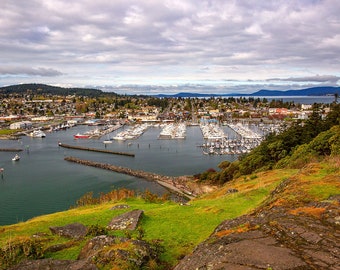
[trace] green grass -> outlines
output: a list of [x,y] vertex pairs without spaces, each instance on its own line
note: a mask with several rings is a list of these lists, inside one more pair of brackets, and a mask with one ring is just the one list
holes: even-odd
[[327,184],[323,184],[321,185],[315,185],[311,187],[308,191],[309,194],[316,198],[317,198],[322,201],[323,200],[325,200],[334,195],[339,195],[340,193],[340,187],[337,187],[333,185]]
[[3,135],[11,135],[16,133],[20,130],[3,129],[0,129],[0,136]]
[[[9,242],[14,241],[23,236],[28,237],[38,232],[47,233],[49,241],[44,244],[50,246],[59,243],[64,243],[70,240],[50,235],[49,226],[60,226],[76,222],[82,223],[87,226],[94,225],[107,226],[113,217],[135,209],[139,209],[145,212],[140,224],[145,232],[144,240],[151,240],[159,239],[165,250],[161,260],[173,265],[181,258],[191,252],[195,246],[206,239],[223,220],[235,218],[252,210],[262,203],[268,195],[283,179],[296,172],[295,170],[283,173],[279,170],[266,174],[259,173],[257,179],[242,178],[229,183],[215,191],[200,198],[190,201],[188,205],[181,205],[175,202],[155,203],[148,203],[140,198],[129,199],[119,202],[83,207],[34,218],[26,222],[0,227],[0,247],[4,246]],[[54,253],[45,254],[44,256],[59,259],[76,259],[86,239],[76,246]],[[110,210],[113,205],[121,203],[128,204],[131,208],[120,210]],[[239,192],[229,194],[227,190],[236,186]],[[124,232],[109,232],[111,234],[124,236]],[[132,232],[132,236],[136,237],[138,232]]]

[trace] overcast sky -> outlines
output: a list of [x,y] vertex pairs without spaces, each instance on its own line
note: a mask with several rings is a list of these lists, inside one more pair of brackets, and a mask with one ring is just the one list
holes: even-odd
[[[339,86],[340,79],[340,0],[264,0],[210,0],[75,0],[0,0],[0,86],[24,83],[43,83],[71,87],[94,87],[107,91],[145,93],[154,93],[186,91],[205,93],[214,92],[253,92],[260,89],[297,89],[310,86],[323,85]],[[134,85],[144,85],[139,89]]]

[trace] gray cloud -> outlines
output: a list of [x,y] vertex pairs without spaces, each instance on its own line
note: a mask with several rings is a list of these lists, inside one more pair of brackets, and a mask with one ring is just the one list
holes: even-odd
[[[217,0],[207,1],[185,0],[167,0],[161,1],[151,0],[79,1],[57,0],[18,0],[14,1],[1,1],[0,6],[2,13],[0,19],[0,56],[2,68],[0,74],[11,74],[10,78],[0,75],[0,84],[8,84],[22,82],[21,74],[36,76],[57,76],[58,79],[41,81],[46,83],[82,85],[137,84],[180,84],[184,82],[223,81],[230,86],[240,83],[261,81],[269,86],[276,81],[298,83],[337,83],[340,69],[340,2],[335,0],[313,1],[308,0],[234,1]],[[26,71],[6,73],[4,69],[11,66],[20,67],[32,67]],[[53,69],[41,69],[33,67],[53,67]],[[310,74],[321,74],[318,76],[310,76]],[[37,82],[35,76],[32,81]]]
[[38,67],[40,68],[22,67],[0,67],[0,74],[3,75],[22,75],[51,77],[57,76],[61,76],[63,74],[62,73],[58,71],[51,68],[44,68]]
[[331,75],[316,75],[314,76],[299,77],[281,78],[277,78],[267,79],[267,81],[280,81],[299,82],[308,82],[327,83],[336,84],[340,79],[340,77],[339,76]]

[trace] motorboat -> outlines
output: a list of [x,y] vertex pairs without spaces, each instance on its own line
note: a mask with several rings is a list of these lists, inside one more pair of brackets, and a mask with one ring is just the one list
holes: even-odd
[[82,134],[78,133],[75,135],[74,134],[74,138],[77,139],[86,139],[90,138],[90,135],[86,134]]
[[46,137],[46,135],[43,131],[39,130],[33,130],[30,134],[29,132],[29,136],[33,137],[34,138],[42,138]]
[[19,161],[20,160],[20,156],[16,154],[12,159],[12,161]]

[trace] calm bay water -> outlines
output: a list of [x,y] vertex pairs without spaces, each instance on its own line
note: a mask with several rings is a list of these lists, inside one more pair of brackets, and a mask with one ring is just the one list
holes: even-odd
[[[187,127],[187,140],[157,140],[161,128],[149,128],[138,140],[128,141],[133,143],[112,141],[112,144],[106,145],[106,149],[135,153],[135,158],[123,156],[60,148],[57,142],[105,149],[103,141],[112,138],[114,132],[100,139],[80,140],[73,140],[73,134],[86,131],[95,128],[86,126],[78,126],[67,130],[47,134],[46,138],[33,138],[24,136],[17,141],[0,140],[0,148],[15,148],[30,149],[18,153],[21,157],[20,161],[15,162],[11,160],[15,153],[9,152],[0,152],[0,167],[5,168],[0,181],[0,204],[1,208],[0,225],[11,224],[26,220],[39,215],[51,213],[68,209],[84,194],[91,191],[96,195],[102,192],[107,192],[115,188],[124,187],[138,191],[143,191],[147,189],[155,193],[160,194],[167,192],[164,188],[153,182],[113,172],[63,161],[65,156],[72,156],[93,161],[108,163],[161,174],[174,176],[195,174],[210,168],[216,168],[220,162],[227,159],[232,160],[236,158],[232,156],[211,156],[203,155],[198,145],[203,143],[202,135],[199,127]],[[231,137],[236,135],[228,127],[224,127],[225,131]]]
[[[266,99],[270,101],[273,100],[281,100],[284,102],[292,102],[292,101],[296,104],[308,104],[321,103],[328,104],[334,102],[334,100],[335,100],[333,95],[329,95],[331,96],[283,96],[259,97],[258,98],[262,99],[263,98],[268,98]],[[257,97],[253,97],[253,98],[257,98]]]

